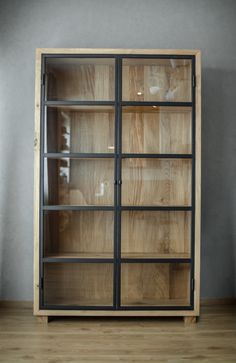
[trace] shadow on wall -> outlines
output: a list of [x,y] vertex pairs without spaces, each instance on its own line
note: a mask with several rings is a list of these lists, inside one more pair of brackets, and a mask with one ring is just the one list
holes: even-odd
[[235,106],[236,100],[236,71],[231,72],[217,69],[203,69],[202,78],[202,189],[202,244],[201,275],[202,297],[236,297],[236,182],[236,110]]

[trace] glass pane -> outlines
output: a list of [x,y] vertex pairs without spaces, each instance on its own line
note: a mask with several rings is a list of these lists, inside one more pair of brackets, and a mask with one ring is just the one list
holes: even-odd
[[50,205],[82,205],[86,206],[99,205],[114,205],[114,159],[85,159],[74,159],[64,158],[56,159],[50,158],[45,160],[44,183],[44,203]]
[[168,107],[146,106],[140,106],[131,107],[124,107],[122,117],[122,153],[150,153],[183,154],[187,154],[191,153],[191,120],[192,116],[191,112],[191,108],[185,107]]
[[90,306],[109,306],[113,304],[113,263],[103,263],[46,263],[44,268],[44,303],[51,305],[67,305]]
[[55,257],[66,258],[70,257],[87,258],[113,258],[113,251],[114,219],[112,211],[44,211],[44,255],[47,257]]
[[78,153],[114,153],[114,108],[107,106],[60,106],[56,107],[47,107],[47,120],[45,136],[46,143],[45,148],[45,152]]
[[154,159],[132,158],[122,159],[122,205],[137,205],[164,206],[187,206],[191,205],[191,172],[192,162],[188,159]]
[[123,258],[190,258],[191,225],[191,212],[177,211],[122,211],[121,230],[121,253]]
[[129,58],[123,60],[122,88],[123,100],[128,101],[161,101],[172,102],[176,101],[181,102],[187,102],[191,101],[191,60],[185,59],[127,59]]
[[188,264],[151,263],[123,263],[121,266],[121,305],[132,306],[186,306],[190,305],[190,265]]
[[49,100],[82,100],[105,101],[114,100],[115,94],[114,88],[115,67],[115,63],[114,59],[97,58],[68,58],[48,58],[46,62],[46,92],[47,90],[46,98]]

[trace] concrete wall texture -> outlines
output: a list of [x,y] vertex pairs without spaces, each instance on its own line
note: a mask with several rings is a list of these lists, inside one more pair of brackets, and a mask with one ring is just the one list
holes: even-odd
[[203,62],[202,121],[202,236],[201,289],[202,297],[208,298],[231,297],[236,296],[236,156],[236,109],[235,105],[236,89],[236,25],[235,21],[236,1],[230,0],[119,0],[0,0],[0,177],[0,299],[19,300],[31,300],[33,295],[33,140],[34,118],[34,64],[36,47],[169,48],[201,49]]

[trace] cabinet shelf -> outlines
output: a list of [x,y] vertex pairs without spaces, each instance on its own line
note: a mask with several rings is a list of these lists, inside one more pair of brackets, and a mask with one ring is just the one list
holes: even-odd
[[132,260],[133,259],[141,259],[143,260],[147,259],[167,260],[172,260],[170,259],[178,260],[176,259],[185,260],[189,260],[191,256],[190,255],[189,253],[159,253],[155,252],[151,253],[139,252],[123,252],[121,256],[122,259]]

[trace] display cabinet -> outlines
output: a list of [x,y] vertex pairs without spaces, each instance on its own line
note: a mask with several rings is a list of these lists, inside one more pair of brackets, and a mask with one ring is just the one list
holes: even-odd
[[38,49],[36,55],[35,169],[34,296],[34,314],[47,320],[49,316],[68,315],[141,316],[182,316],[187,321],[195,321],[199,313],[200,261],[200,180],[201,98],[200,51],[183,50],[75,49]]

